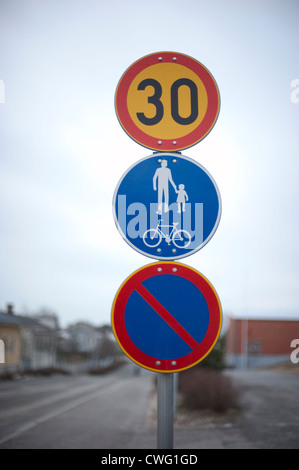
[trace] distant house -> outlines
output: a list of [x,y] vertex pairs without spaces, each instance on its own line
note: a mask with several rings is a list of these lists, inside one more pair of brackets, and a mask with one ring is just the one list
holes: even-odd
[[59,331],[58,356],[58,363],[59,367],[72,373],[85,372],[94,368],[105,367],[120,359],[123,355],[114,337],[111,326],[107,326],[96,327],[87,322],[82,321],[69,325],[67,329]]
[[111,364],[118,359],[121,353],[120,349],[116,342],[110,326],[95,327],[87,322],[78,322],[71,325],[66,329],[59,329],[58,317],[45,311],[33,316],[20,315],[15,313],[12,305],[8,305],[6,311],[0,312],[0,374],[8,370],[12,372],[18,371],[23,372],[37,371],[43,369],[59,368],[72,373],[85,372],[93,367],[99,366],[103,367]]
[[[52,367],[56,365],[57,341],[57,336],[56,331],[41,323],[37,319],[30,317],[16,314],[13,310],[13,306],[9,304],[5,312],[0,312],[0,339],[4,340],[5,350],[5,369],[25,371],[34,370]],[[0,363],[0,369],[4,369]]]
[[32,370],[45,369],[55,367],[56,363],[57,347],[57,338],[56,331],[42,324],[34,318],[18,315],[17,317],[19,320],[21,328],[21,367],[23,371]]
[[299,315],[298,319],[283,317],[279,319],[252,318],[248,319],[240,318],[230,318],[227,332],[226,347],[227,366],[239,368],[253,368],[274,365],[290,361],[290,355],[292,351],[290,346],[293,339],[299,338]]
[[49,313],[45,311],[35,315],[34,316],[33,318],[43,325],[50,329],[58,331],[59,329],[59,321],[57,315],[53,313]]
[[19,370],[21,362],[21,334],[20,323],[18,319],[13,316],[11,306],[9,305],[7,313],[0,312],[0,336],[1,344],[4,345],[4,357],[3,363],[0,363],[0,376],[2,372],[11,371],[15,372],[15,371]]
[[85,354],[89,354],[95,351],[102,338],[102,334],[92,325],[87,322],[78,322],[73,324],[68,327],[68,331],[71,336],[73,342],[74,348],[76,352]]

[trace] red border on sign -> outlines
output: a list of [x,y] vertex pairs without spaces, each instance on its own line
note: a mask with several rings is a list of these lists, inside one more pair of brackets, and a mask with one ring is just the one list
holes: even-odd
[[[175,372],[189,368],[199,362],[207,356],[214,346],[219,336],[222,323],[222,311],[220,301],[215,290],[208,280],[201,274],[197,271],[185,265],[171,262],[161,262],[148,265],[133,273],[122,285],[119,289],[115,297],[112,309],[112,325],[114,333],[118,343],[122,349],[133,361],[142,366],[153,371],[162,372]],[[126,329],[125,322],[125,313],[127,302],[133,291],[137,290],[141,283],[147,279],[160,274],[169,274],[183,277],[193,283],[202,293],[207,303],[210,317],[208,329],[204,338],[201,342],[194,346],[192,352],[180,358],[175,358],[175,360],[165,360],[147,355],[136,346],[132,341]],[[160,272],[157,268],[161,268]]]
[[[179,53],[169,52],[160,52],[143,57],[131,65],[122,76],[117,87],[115,97],[115,106],[117,115],[120,123],[123,128],[131,138],[149,149],[165,151],[175,151],[184,149],[193,146],[204,138],[212,129],[219,115],[220,103],[220,97],[217,85],[213,77],[210,73],[202,64],[191,57]],[[157,144],[159,139],[148,135],[138,128],[131,118],[127,105],[127,95],[131,84],[135,77],[144,69],[159,62],[161,56],[163,63],[173,63],[173,58],[176,57],[176,63],[183,65],[191,70],[199,76],[205,86],[208,98],[208,107],[205,115],[199,126],[187,135],[179,138],[175,138],[175,145],[173,139],[163,139],[161,144]]]

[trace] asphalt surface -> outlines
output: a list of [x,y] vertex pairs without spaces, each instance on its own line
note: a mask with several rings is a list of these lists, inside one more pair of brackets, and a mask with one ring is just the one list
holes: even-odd
[[268,370],[235,371],[227,373],[231,378],[236,389],[240,392],[239,399],[239,410],[222,415],[200,413],[196,416],[188,415],[187,424],[179,425],[176,431],[176,445],[191,449],[299,449],[299,380],[298,367],[294,366],[293,372]]
[[[104,376],[75,375],[71,376],[56,376],[44,378],[31,378],[16,380],[12,382],[0,382],[0,449],[101,449],[134,448],[140,444],[140,440],[145,433],[144,445],[152,445],[155,438],[154,429],[148,433],[145,427],[149,397],[153,384],[153,376],[148,372],[136,377],[130,364],[114,372]],[[153,441],[149,440],[152,435]]]
[[[157,449],[156,394],[154,384],[155,374],[144,370],[137,376],[134,372],[134,367],[130,364],[107,376],[59,376],[22,379],[9,382],[0,381],[0,449]],[[174,449],[299,449],[299,366],[295,365],[291,372],[268,370],[244,371],[227,372],[240,392],[239,409],[222,415],[204,412],[191,412],[178,408],[174,425]]]

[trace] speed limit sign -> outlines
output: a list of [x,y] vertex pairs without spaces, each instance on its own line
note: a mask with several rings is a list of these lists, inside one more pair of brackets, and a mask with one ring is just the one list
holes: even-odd
[[120,124],[130,137],[143,146],[154,150],[169,151],[176,151],[190,147],[203,139],[213,127],[218,117],[220,105],[220,97],[217,85],[213,77],[206,67],[196,60],[184,54],[169,52],[160,52],[143,57],[131,65],[122,76],[117,87],[115,97],[115,107]]

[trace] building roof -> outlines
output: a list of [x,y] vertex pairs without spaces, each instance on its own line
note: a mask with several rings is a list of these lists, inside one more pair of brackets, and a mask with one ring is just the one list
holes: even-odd
[[7,313],[0,312],[0,324],[10,325],[14,325],[19,326],[20,324],[20,320],[13,315],[5,314]]
[[41,323],[36,319],[28,316],[24,316],[15,314],[8,314],[4,312],[0,312],[0,325],[13,325],[30,328],[30,329],[38,331],[42,331],[50,333],[54,330],[52,330],[47,326]]
[[272,321],[298,321],[299,323],[299,313],[293,313],[295,314],[278,312],[279,313],[260,313],[262,314],[256,313],[249,313],[240,315],[236,315],[232,314],[228,316],[233,320],[246,320],[251,321],[249,320]]

